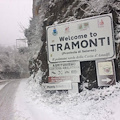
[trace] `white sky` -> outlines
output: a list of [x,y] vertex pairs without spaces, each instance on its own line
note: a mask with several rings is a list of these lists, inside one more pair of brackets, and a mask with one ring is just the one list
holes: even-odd
[[29,21],[32,16],[32,4],[33,0],[0,0],[0,44],[7,46],[11,46],[16,45],[16,39],[24,38],[24,33],[22,29],[24,26],[24,28],[28,28],[29,24]]

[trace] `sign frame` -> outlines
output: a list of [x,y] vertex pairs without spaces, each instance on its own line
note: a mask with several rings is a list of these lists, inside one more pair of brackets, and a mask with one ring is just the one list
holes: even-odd
[[[111,12],[110,14],[106,14],[98,16],[91,17],[87,18],[74,21],[70,22],[63,23],[55,25],[47,26],[46,28],[47,36],[46,34],[47,40],[47,44],[48,52],[47,56],[48,60],[48,63],[53,63],[62,62],[77,61],[89,61],[94,60],[105,59],[109,58],[110,59],[114,59],[116,57],[115,48],[114,36],[114,32],[112,28],[113,28],[113,20]],[[73,23],[79,23],[84,22],[88,20],[88,21],[93,19],[93,20],[98,18],[105,17],[106,17],[106,16],[110,18],[111,22],[110,20],[111,26],[110,25],[111,30],[111,34],[112,40],[111,39],[112,44],[111,42],[112,46],[112,50],[110,51],[112,51],[112,55],[108,57],[104,57],[104,54],[103,57],[99,58],[93,58],[95,57],[91,58],[89,56],[86,60],[85,57],[83,60],[82,58],[78,59],[65,60],[51,61],[49,55],[50,57],[50,50],[49,45],[48,32],[49,34],[48,30],[52,27],[53,28],[58,26],[58,27],[63,25],[67,25],[66,26]],[[57,34],[58,34],[56,30],[55,32]]]

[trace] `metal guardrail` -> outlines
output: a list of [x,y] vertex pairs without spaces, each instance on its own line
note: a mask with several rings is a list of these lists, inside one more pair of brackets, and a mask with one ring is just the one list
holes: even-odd
[[4,82],[8,82],[8,80],[0,80],[0,83]]

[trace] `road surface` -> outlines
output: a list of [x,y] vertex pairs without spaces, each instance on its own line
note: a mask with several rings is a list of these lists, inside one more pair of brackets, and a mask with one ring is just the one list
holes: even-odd
[[[7,85],[3,87],[4,88],[0,90],[0,120],[13,120],[13,116],[14,110],[13,112],[14,109],[13,108],[14,104],[13,106],[14,103],[15,95],[17,89],[20,82],[20,80],[13,80],[9,82],[8,83]],[[2,84],[4,83],[0,83],[0,85]]]
[[[22,79],[20,80],[16,80],[8,82],[8,84],[3,87],[0,91],[0,120],[49,120],[66,120],[58,117],[60,116],[56,114],[54,114],[55,112],[50,108],[43,103],[39,101],[39,105],[34,98],[34,101],[31,97],[30,91],[26,90],[27,86],[27,82],[24,78],[22,81]],[[31,95],[34,96],[35,99],[34,93],[33,95]]]

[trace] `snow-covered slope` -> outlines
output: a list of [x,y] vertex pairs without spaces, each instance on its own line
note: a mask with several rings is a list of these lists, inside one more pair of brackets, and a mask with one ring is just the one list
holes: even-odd
[[[83,19],[88,17],[100,15],[110,13],[112,13],[113,17],[114,30],[115,34],[116,48],[117,58],[115,64],[116,62],[116,69],[118,66],[117,64],[120,64],[120,48],[119,39],[120,27],[119,29],[120,21],[120,11],[119,7],[120,5],[120,1],[118,0],[45,0],[47,1],[40,0],[36,0],[34,9],[36,9],[37,13],[30,22],[30,27],[26,30],[25,34],[28,39],[28,42],[31,49],[31,57],[34,59],[31,59],[29,66],[30,72],[35,75],[40,70],[44,73],[42,79],[43,82],[47,82],[48,72],[47,52],[47,47],[46,30],[46,26],[52,25],[57,23],[57,24],[78,19]],[[95,62],[93,61],[89,61],[87,62],[82,62],[81,64],[82,76],[86,79],[82,79],[84,83],[84,80],[89,80],[89,89],[97,87],[96,78]],[[119,72],[120,68],[115,71]],[[120,75],[116,75],[119,77],[120,79]]]
[[48,120],[46,119],[55,120],[104,120],[119,120],[119,116],[120,112],[119,107],[120,109],[120,83],[116,83],[118,84],[107,88],[99,89],[94,89],[90,91],[85,89],[84,90],[83,92],[76,94],[68,94],[65,92],[60,92],[52,93],[52,94],[48,92],[46,93],[42,91],[40,86],[32,81],[28,80],[23,80],[20,85],[16,94],[15,102],[14,106],[15,110],[14,109],[15,113],[14,116],[15,120]]

